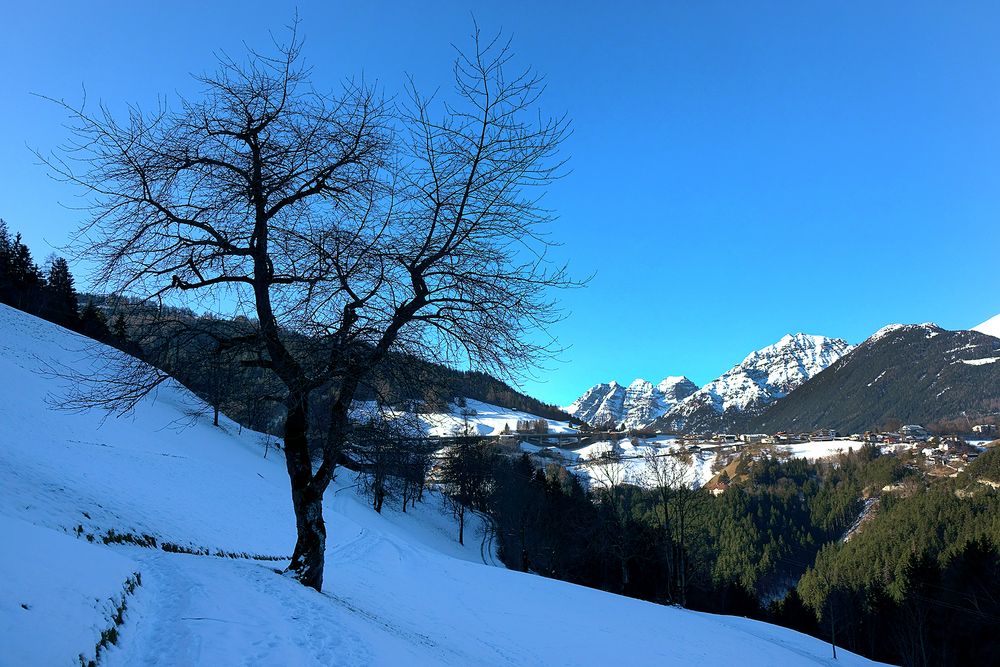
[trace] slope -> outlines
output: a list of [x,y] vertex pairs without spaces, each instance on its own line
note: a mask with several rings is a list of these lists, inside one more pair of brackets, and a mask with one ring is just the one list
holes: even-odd
[[[351,475],[343,474],[325,502],[329,529],[327,589],[322,595],[275,573],[283,562],[168,552],[164,547],[281,557],[292,543],[292,519],[283,463],[272,447],[266,459],[261,434],[242,432],[226,419],[218,429],[199,411],[203,406],[181,386],[166,382],[152,399],[144,400],[129,419],[102,421],[101,414],[56,412],[45,400],[65,390],[64,380],[50,370],[70,368],[99,380],[109,372],[114,353],[59,328],[5,307],[0,312],[0,513],[4,526],[34,524],[16,531],[18,541],[5,541],[0,615],[0,663],[77,664],[80,654],[89,659],[112,612],[99,599],[122,593],[114,586],[124,574],[140,573],[142,583],[129,597],[115,643],[104,651],[101,664],[554,664],[597,664],[624,660],[635,663],[688,664],[710,660],[752,665],[872,663],[844,652],[834,663],[825,644],[807,636],[767,624],[664,607],[482,564],[481,545],[459,546],[435,493],[414,512],[375,514],[357,494]],[[27,624],[17,600],[30,595],[59,607]],[[57,578],[60,597],[36,570],[17,562],[41,563],[47,572],[68,574],[75,561],[82,572]],[[55,647],[48,639],[59,632],[71,638]],[[128,545],[123,535],[159,548]]]

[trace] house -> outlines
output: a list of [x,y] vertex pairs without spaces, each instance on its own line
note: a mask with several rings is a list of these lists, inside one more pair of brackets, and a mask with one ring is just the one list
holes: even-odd
[[997,426],[994,424],[979,424],[972,427],[973,432],[982,435],[995,434],[997,431]]
[[750,444],[763,442],[770,437],[766,434],[744,434],[739,437],[744,442]]
[[703,488],[714,496],[718,496],[725,492],[729,488],[729,484],[722,479],[717,477],[717,478],[710,480]]
[[905,440],[911,442],[925,441],[931,436],[924,427],[919,425],[904,425],[899,430],[899,435]]

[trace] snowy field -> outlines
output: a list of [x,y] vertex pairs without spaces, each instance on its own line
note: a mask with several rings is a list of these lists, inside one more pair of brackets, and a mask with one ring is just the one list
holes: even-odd
[[[449,412],[415,413],[380,406],[370,401],[357,401],[352,408],[352,418],[361,421],[374,418],[394,419],[398,427],[415,435],[425,435],[435,437],[444,437],[457,435],[500,436],[506,429],[510,433],[516,431],[518,420],[539,421],[538,416],[520,411],[497,406],[469,398],[464,407],[449,403]],[[577,434],[577,429],[570,427],[566,421],[545,420],[548,425],[548,432],[555,434]]]
[[[801,634],[759,622],[664,607],[483,564],[492,558],[474,539],[465,548],[456,543],[456,528],[435,495],[405,515],[393,507],[378,516],[357,494],[350,474],[341,475],[325,501],[329,538],[324,592],[320,594],[274,572],[287,562],[185,554],[127,544],[102,544],[109,534],[215,553],[221,551],[281,558],[293,545],[293,522],[283,462],[273,448],[265,459],[262,435],[243,431],[227,419],[216,429],[207,416],[192,417],[200,403],[177,385],[165,384],[129,418],[105,420],[97,413],[73,414],[52,409],[46,399],[65,390],[64,380],[45,375],[44,369],[63,364],[100,379],[109,351],[54,326],[0,305],[0,560],[0,665],[75,665],[94,658],[102,631],[115,627],[117,638],[100,656],[101,665],[458,665],[625,664],[856,665],[873,663],[840,650],[835,663],[826,644]],[[142,584],[126,597],[122,586],[137,572]],[[114,618],[121,599],[128,601],[118,627]]]
[[[712,467],[718,456],[716,449],[704,448],[685,457],[680,457],[680,446],[673,436],[662,436],[656,438],[639,440],[634,445],[630,439],[619,440],[616,446],[620,454],[620,463],[606,464],[601,461],[601,457],[613,448],[611,441],[603,441],[576,449],[552,447],[544,448],[526,443],[521,443],[522,450],[531,453],[537,453],[545,449],[560,460],[588,484],[606,484],[609,479],[649,487],[655,486],[655,478],[651,475],[647,457],[651,452],[662,457],[670,456],[678,467],[679,479],[696,489],[708,483],[714,476]],[[860,447],[862,443],[849,440],[833,440],[770,446],[775,450],[785,452],[791,457],[815,460],[832,456]]]
[[[501,434],[507,426],[512,432],[516,429],[518,420],[538,420],[537,416],[467,398],[465,409],[457,408],[449,413],[435,413],[419,415],[419,419],[424,423],[428,435],[437,436],[447,436],[464,432],[466,425],[473,434],[485,436]],[[577,433],[576,429],[570,428],[565,421],[547,420],[549,433]],[[467,414],[462,414],[463,409]]]

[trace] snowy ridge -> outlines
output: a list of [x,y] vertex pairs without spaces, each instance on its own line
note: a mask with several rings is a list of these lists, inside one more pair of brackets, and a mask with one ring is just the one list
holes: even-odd
[[930,322],[919,324],[892,324],[882,327],[861,344],[876,342],[888,336],[897,332],[905,331],[924,330],[927,337],[932,337],[944,330],[934,323]]
[[[624,661],[632,664],[861,665],[874,663],[841,650],[832,662],[827,644],[794,631],[759,622],[666,607],[483,564],[481,544],[457,545],[454,524],[434,493],[405,514],[393,507],[377,515],[357,493],[353,476],[343,471],[325,501],[328,532],[326,589],[321,595],[275,573],[286,563],[179,553],[101,540],[111,530],[184,546],[281,557],[293,544],[293,520],[281,452],[265,449],[264,438],[224,419],[218,428],[196,410],[206,407],[176,383],[164,383],[155,397],[142,401],[131,418],[103,422],[101,414],[56,412],[45,399],[64,390],[63,382],[44,373],[54,363],[96,375],[108,370],[100,359],[116,353],[43,321],[0,305],[0,511],[0,528],[18,547],[0,550],[5,575],[0,581],[0,640],[10,664],[78,664],[80,655],[89,661],[112,612],[106,601],[122,594],[123,577],[140,572],[142,582],[130,599],[116,642],[101,655],[101,665],[219,665],[242,664],[325,665],[441,664],[446,665],[601,664]],[[547,628],[592,628],[597,620],[601,631],[543,631]]]
[[685,399],[665,415],[663,419],[671,428],[706,428],[718,424],[719,418],[758,412],[768,405],[781,398],[835,362],[853,349],[845,340],[799,333],[793,335],[787,334],[774,344],[751,353],[739,364]]
[[571,405],[566,407],[565,411],[591,425],[624,424],[628,428],[641,428],[647,426],[666,413],[679,402],[697,390],[697,386],[684,376],[668,376],[655,385],[641,378],[635,379],[627,388],[614,381],[593,386]]
[[972,330],[998,338],[1000,338],[1000,314],[999,314],[972,328]]

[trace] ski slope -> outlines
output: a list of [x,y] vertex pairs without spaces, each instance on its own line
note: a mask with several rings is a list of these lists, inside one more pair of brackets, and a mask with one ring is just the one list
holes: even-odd
[[[742,665],[863,665],[871,662],[840,650],[834,663],[827,645],[811,637],[759,622],[665,607],[484,564],[491,553],[472,538],[465,548],[457,544],[455,527],[435,494],[406,514],[393,507],[378,516],[357,494],[350,474],[342,474],[326,499],[328,541],[326,589],[321,595],[277,573],[287,561],[164,552],[164,542],[189,550],[282,558],[293,545],[293,522],[283,462],[272,447],[266,459],[263,435],[242,431],[227,419],[216,429],[194,395],[168,382],[125,419],[106,419],[101,414],[58,411],[49,403],[67,389],[65,379],[52,374],[52,368],[73,369],[97,379],[113,367],[113,351],[44,322],[0,305],[0,558],[0,665],[75,665],[94,658],[102,630],[115,627],[117,639],[100,653],[101,665],[389,665],[690,664],[722,661]],[[109,532],[155,543],[156,548],[102,542]],[[126,595],[122,585],[137,573],[142,584]],[[123,598],[127,602],[119,627],[114,612]]]

